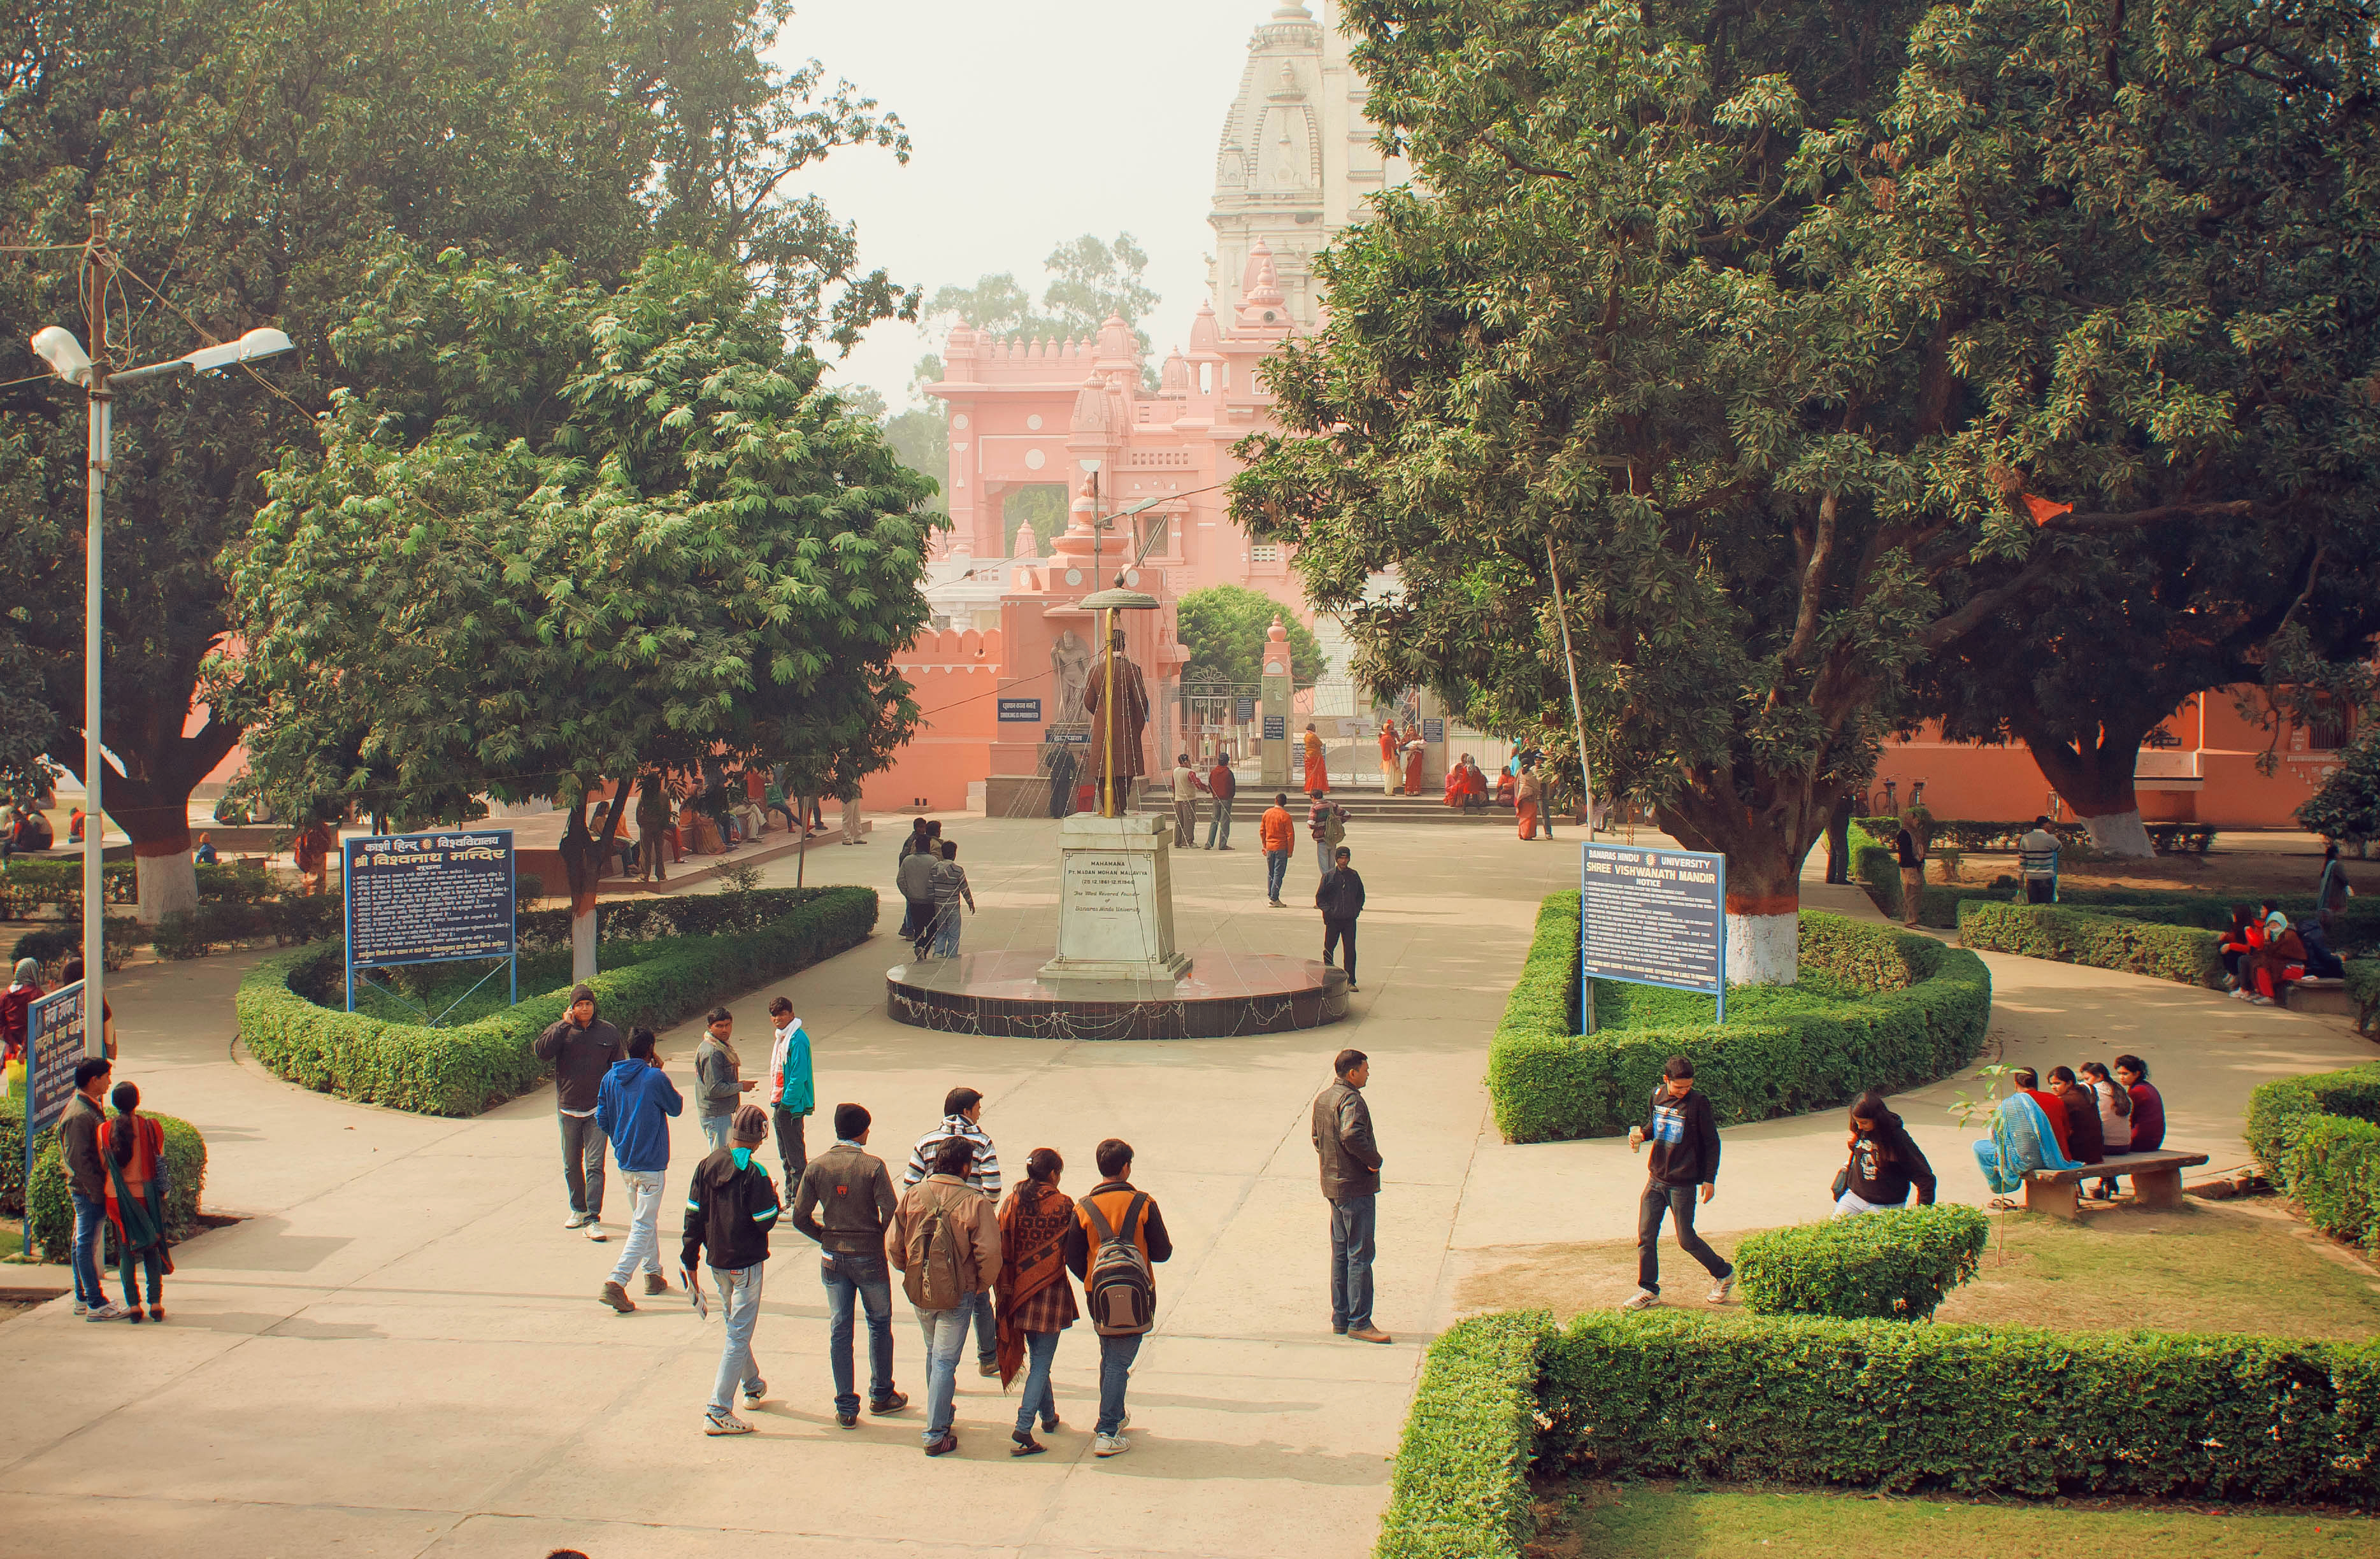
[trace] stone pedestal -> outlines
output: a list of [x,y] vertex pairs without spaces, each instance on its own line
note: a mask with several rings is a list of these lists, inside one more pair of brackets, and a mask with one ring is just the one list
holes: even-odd
[[1293,711],[1293,691],[1292,658],[1282,622],[1277,617],[1269,631],[1263,652],[1259,703],[1259,791],[1268,792],[1293,790],[1290,723]]
[[1139,815],[1110,818],[1084,813],[1062,820],[1060,830],[1062,860],[1057,956],[1039,969],[1042,980],[1175,981],[1190,970],[1190,960],[1175,950],[1171,899],[1169,840],[1172,826],[1172,816]]

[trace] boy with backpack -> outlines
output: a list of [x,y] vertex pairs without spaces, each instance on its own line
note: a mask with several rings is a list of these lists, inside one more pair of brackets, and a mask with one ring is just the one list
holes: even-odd
[[732,1412],[738,1385],[747,1407],[758,1406],[766,1396],[766,1383],[759,1373],[751,1344],[760,1299],[770,1232],[782,1210],[777,1192],[754,1154],[767,1137],[768,1117],[758,1106],[745,1105],[730,1119],[729,1144],[708,1154],[694,1171],[684,1223],[681,1269],[688,1292],[699,1295],[698,1266],[706,1252],[722,1300],[726,1339],[713,1393],[704,1419],[706,1435],[734,1435],[752,1432],[754,1426]]
[[1070,1270],[1083,1282],[1087,1310],[1100,1342],[1100,1399],[1093,1443],[1094,1456],[1104,1457],[1123,1454],[1131,1448],[1122,1432],[1129,1423],[1124,1392],[1142,1338],[1153,1326],[1155,1300],[1152,1264],[1169,1260],[1173,1251],[1156,1202],[1129,1184],[1133,1148],[1120,1139],[1100,1142],[1094,1155],[1103,1181],[1077,1203],[1077,1226],[1068,1233],[1065,1258]]
[[904,1276],[904,1288],[920,1322],[927,1353],[927,1421],[922,1433],[926,1456],[941,1456],[957,1449],[958,1440],[953,1432],[957,1360],[965,1343],[976,1297],[990,1292],[1001,1268],[1001,1238],[994,1203],[967,1182],[977,1147],[965,1136],[951,1136],[933,1145],[929,1162],[933,1173],[906,1190],[883,1239],[886,1257]]

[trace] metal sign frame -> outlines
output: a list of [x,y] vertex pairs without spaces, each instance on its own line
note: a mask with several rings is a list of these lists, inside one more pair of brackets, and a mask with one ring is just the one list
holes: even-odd
[[[70,1001],[77,1015],[70,1028],[60,1031],[73,1042],[66,1047],[69,1061],[66,1075],[71,1080],[72,1066],[84,1057],[90,1020],[85,1002],[88,992],[87,982],[77,981],[35,999],[28,1008],[24,1065],[24,1185],[30,1189],[41,1133],[48,1130],[72,1102],[71,1081],[65,1094],[45,1116],[38,1109],[42,1092],[39,1083],[42,1033],[54,1012]],[[30,1261],[29,1196],[20,1232],[20,1255]]]
[[[1593,980],[1599,978],[1714,996],[1717,1002],[1716,1022],[1725,1021],[1727,976],[1726,890],[1726,859],[1723,854],[1669,849],[1654,846],[1626,846],[1589,841],[1580,845],[1581,922],[1579,946],[1582,1010],[1580,1016],[1582,1032],[1593,1032],[1589,1024]],[[1696,985],[1604,973],[1597,969],[1590,959],[1588,939],[1591,922],[1588,895],[1597,884],[1586,869],[1596,852],[1614,850],[1707,863],[1715,869],[1718,919],[1715,938],[1716,966],[1714,985]]]
[[[370,970],[442,962],[499,960],[509,975],[509,1004],[518,1005],[517,901],[518,854],[511,829],[454,828],[404,835],[376,836],[346,840],[343,856],[345,990],[346,1011],[354,1012],[359,966],[355,958],[354,923],[357,876],[352,868],[352,853],[370,847],[473,836],[492,836],[501,840],[505,857],[507,917],[504,951],[482,950],[434,957],[369,961],[359,968],[368,985]],[[492,969],[433,1017],[386,985],[372,986],[408,1009],[425,1016],[425,1026],[435,1027],[497,973]]]

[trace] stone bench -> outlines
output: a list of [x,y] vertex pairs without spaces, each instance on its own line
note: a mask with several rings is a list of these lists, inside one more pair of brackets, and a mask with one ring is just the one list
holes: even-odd
[[2207,1154],[2161,1151],[2111,1155],[2104,1163],[2063,1170],[2030,1170],[2025,1177],[2025,1209],[2072,1221],[2080,1220],[2079,1187],[2082,1182],[2119,1175],[2132,1178],[2138,1207],[2167,1210],[2181,1204],[2181,1169],[2208,1163]]
[[2290,1010],[2350,1017],[2356,1016],[2356,1006],[2347,993],[2344,981],[2339,979],[2310,976],[2288,983],[2284,989],[2285,1004]]

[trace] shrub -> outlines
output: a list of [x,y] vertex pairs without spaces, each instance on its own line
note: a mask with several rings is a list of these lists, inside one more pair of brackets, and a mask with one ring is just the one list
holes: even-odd
[[1889,842],[1899,824],[1893,819],[1854,820],[1848,834],[1853,878],[1864,888],[1879,911],[1893,920],[1903,919],[1904,898],[1897,854]]
[[[563,1015],[568,986],[530,997],[495,1016],[444,1030],[392,1022],[319,1006],[292,987],[322,988],[336,983],[344,954],[335,941],[264,961],[242,981],[237,1001],[240,1037],[252,1056],[278,1075],[319,1091],[395,1108],[444,1116],[472,1116],[540,1085],[551,1070],[529,1051],[533,1037]],[[625,1031],[632,1025],[667,1026],[717,1001],[722,994],[781,978],[855,945],[871,933],[879,909],[874,890],[845,888],[752,894],[749,900],[777,904],[780,912],[755,926],[708,936],[689,935],[627,967],[601,973],[593,982],[604,1016]],[[622,920],[662,925],[672,914],[624,915],[638,903],[605,912],[615,935]],[[699,900],[652,900],[653,906],[717,905],[728,902],[707,895]],[[559,915],[565,940],[568,916]]]
[[1973,1276],[1989,1237],[1989,1219],[1976,1208],[1946,1203],[1878,1212],[1753,1234],[1740,1241],[1733,1262],[1748,1305],[1759,1314],[1801,1313],[1849,1319],[1928,1320],[1950,1290]]
[[1579,895],[1569,891],[1547,899],[1522,973],[1490,1046],[1488,1081],[1500,1130],[1509,1142],[1534,1142],[1615,1134],[1637,1120],[1669,1056],[1688,1055],[1718,1120],[1732,1123],[1798,1113],[1843,1102],[1869,1087],[1894,1093],[1953,1072],[1973,1057],[1989,1022],[1991,981],[1979,958],[1926,938],[1813,911],[1800,915],[1802,966],[1871,993],[1855,1001],[1721,1024],[1603,1030],[1591,1036],[1579,1035]]
[[2252,1154],[2276,1183],[2288,1186],[2290,1149],[2312,1118],[2327,1115],[2380,1123],[2380,1063],[2370,1063],[2338,1071],[2278,1079],[2259,1085],[2252,1091],[2243,1132]]
[[1530,1534],[1527,1473],[1535,1444],[1539,1348],[1550,1335],[1549,1320],[1542,1311],[1477,1317],[1458,1323],[1434,1341],[1393,1461],[1390,1494],[1375,1553],[1381,1559],[1518,1559]]
[[[31,1239],[50,1261],[65,1261],[72,1241],[74,1217],[60,1144],[54,1130],[39,1145],[30,1185],[15,1210],[19,1216],[30,1216]],[[177,1118],[155,1114],[163,1128],[170,1178],[164,1210],[169,1239],[181,1239],[197,1231],[208,1156],[203,1138],[195,1127]],[[16,1163],[23,1164],[21,1109],[0,1145],[13,1148]],[[0,1215],[10,1210],[0,1201]]]
[[2367,720],[2341,756],[2338,767],[2317,792],[2296,811],[2301,826],[2344,846],[2362,846],[2380,837],[2380,723]]
[[[79,904],[82,889],[82,864],[79,859],[58,858],[39,860],[11,860],[5,868],[13,897],[22,902],[56,905]],[[111,903],[128,903],[137,900],[137,871],[132,862],[103,863],[102,873],[103,898]]]
[[1791,1317],[1735,1323],[1685,1312],[1583,1316],[1542,1348],[1540,1464],[1595,1475],[1703,1477],[1963,1493],[2083,1494],[2374,1504],[2380,1442],[2380,1345],[2163,1334],[2076,1334]]
[[1969,899],[1959,905],[1958,934],[1965,947],[2139,973],[2216,989],[2223,988],[2218,933],[2055,905],[1999,904]]
[[2369,1032],[2375,1015],[2380,1015],[2380,958],[2347,961],[2344,985],[2346,993],[2356,1008],[2356,1022],[2359,1032]]
[[2380,1252],[2380,1126],[2369,1120],[2323,1114],[2308,1118],[2289,1148],[2285,1166],[2286,1179],[2310,1224],[2335,1238]]

